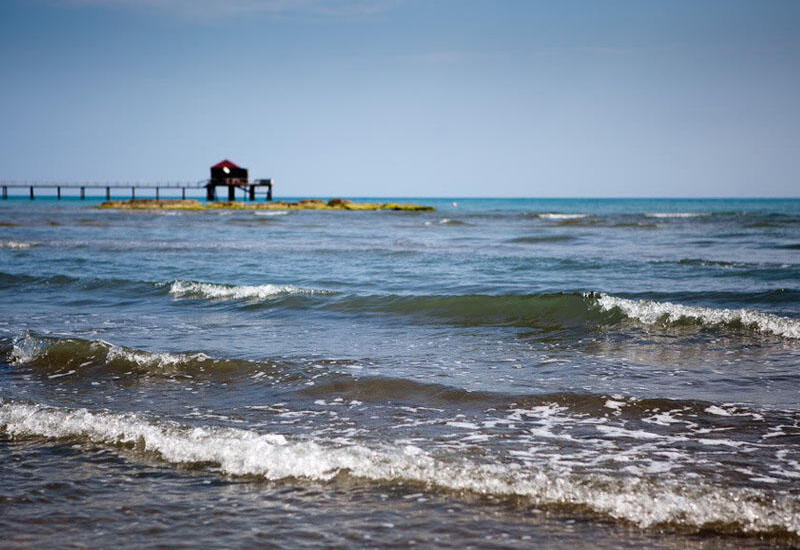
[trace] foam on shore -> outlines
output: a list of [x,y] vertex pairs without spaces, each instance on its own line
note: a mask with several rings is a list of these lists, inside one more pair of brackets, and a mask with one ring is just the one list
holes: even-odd
[[281,435],[247,430],[207,426],[189,427],[170,422],[155,422],[133,414],[113,414],[6,402],[0,405],[0,428],[12,438],[27,437],[62,438],[156,454],[171,464],[206,464],[226,475],[257,476],[272,480],[297,479],[328,481],[342,474],[369,481],[385,483],[410,482],[449,491],[464,491],[479,495],[520,496],[539,506],[579,506],[606,516],[631,522],[643,528],[667,524],[742,533],[783,532],[796,537],[800,532],[800,500],[790,495],[769,495],[755,489],[723,488],[707,483],[680,484],[655,477],[629,476],[621,479],[598,474],[547,471],[546,467],[531,469],[501,462],[480,465],[462,457],[436,458],[421,448],[407,444],[386,444],[374,447],[315,439],[291,440]]

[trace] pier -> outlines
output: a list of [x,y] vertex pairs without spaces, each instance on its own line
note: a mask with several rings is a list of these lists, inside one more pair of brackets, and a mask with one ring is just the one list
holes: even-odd
[[[137,190],[147,190],[155,193],[155,198],[160,199],[162,190],[180,190],[180,198],[186,200],[188,189],[190,193],[199,194],[204,190],[206,199],[211,202],[217,200],[217,187],[227,188],[227,201],[236,201],[237,190],[243,191],[243,200],[255,201],[259,190],[265,190],[265,201],[272,201],[273,180],[269,178],[250,181],[248,177],[248,171],[226,159],[211,167],[211,179],[191,182],[117,182],[111,183],[93,182],[11,181],[0,181],[1,195],[2,200],[9,199],[9,189],[27,189],[30,200],[34,200],[39,189],[51,190],[58,200],[62,200],[62,191],[68,190],[77,191],[81,200],[86,200],[86,190],[95,190],[94,197],[104,195],[95,193],[98,190],[105,195],[105,200],[111,200],[113,190],[129,193],[131,199],[137,199]],[[119,192],[115,196],[120,196]]]
[[82,199],[104,197],[106,201],[124,194],[133,199],[152,192],[157,200],[162,198],[162,192],[166,190],[170,196],[177,198],[179,189],[181,199],[205,197],[209,200],[216,200],[216,187],[221,184],[228,188],[228,200],[236,200],[237,190],[242,190],[241,200],[256,201],[261,189],[267,190],[263,198],[268,201],[272,201],[272,179],[230,185],[216,183],[212,185],[211,181],[176,183],[116,183],[32,182],[6,181],[0,182],[0,199],[5,200],[9,199],[9,190],[25,190],[14,196],[27,196],[32,201],[38,196],[54,196],[59,200],[67,196],[76,196]]
[[104,196],[106,200],[110,200],[113,189],[116,197],[123,193],[130,194],[130,198],[135,199],[138,191],[140,195],[145,191],[155,192],[155,198],[160,198],[162,190],[180,190],[181,198],[185,199],[188,191],[198,193],[205,188],[206,182],[177,182],[149,183],[88,183],[35,181],[31,182],[1,181],[0,186],[2,191],[1,198],[6,201],[9,197],[9,189],[25,189],[29,198],[33,200],[39,195],[42,190],[49,191],[48,196],[54,195],[59,200],[69,191],[76,191],[81,200],[85,200],[87,196],[87,190],[93,191],[92,197]]

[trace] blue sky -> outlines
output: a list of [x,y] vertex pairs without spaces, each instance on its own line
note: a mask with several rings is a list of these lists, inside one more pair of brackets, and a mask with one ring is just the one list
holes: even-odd
[[207,177],[208,166],[225,157],[250,168],[252,177],[275,177],[281,195],[427,196],[800,196],[800,1],[694,1],[331,0],[1,0],[0,5],[0,180],[189,181]]

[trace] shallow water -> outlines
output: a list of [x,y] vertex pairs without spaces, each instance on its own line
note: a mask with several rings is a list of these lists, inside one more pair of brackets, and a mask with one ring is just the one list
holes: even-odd
[[437,206],[437,212],[131,212],[96,210],[91,201],[0,201],[0,524],[7,546],[275,545],[296,546],[575,547],[590,539],[596,547],[739,548],[800,545],[800,204],[798,200],[485,200],[416,200]]

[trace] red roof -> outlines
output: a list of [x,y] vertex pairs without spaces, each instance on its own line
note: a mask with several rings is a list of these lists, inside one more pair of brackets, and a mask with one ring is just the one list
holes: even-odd
[[227,159],[225,159],[212,166],[211,168],[236,168],[240,168],[239,166],[232,162]]

